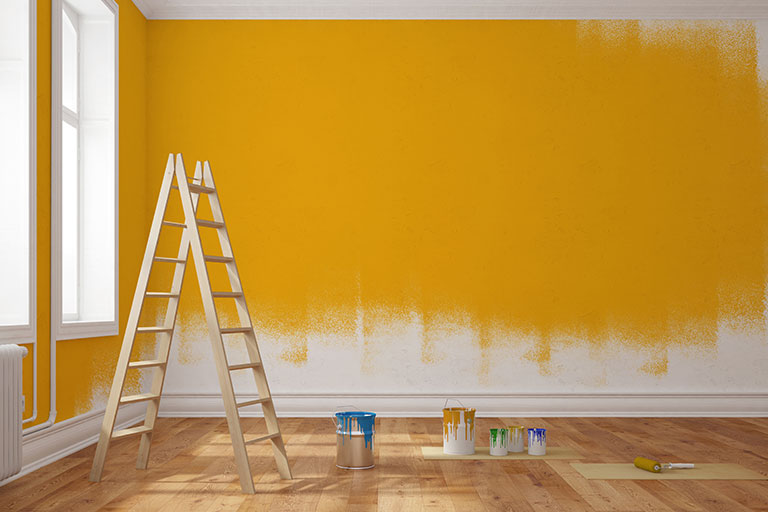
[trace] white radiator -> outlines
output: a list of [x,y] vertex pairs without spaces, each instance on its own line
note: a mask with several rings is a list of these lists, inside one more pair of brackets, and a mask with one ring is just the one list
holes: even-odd
[[21,468],[22,458],[22,416],[23,412],[22,401],[22,359],[28,351],[24,348],[13,344],[0,345],[0,481],[19,472]]

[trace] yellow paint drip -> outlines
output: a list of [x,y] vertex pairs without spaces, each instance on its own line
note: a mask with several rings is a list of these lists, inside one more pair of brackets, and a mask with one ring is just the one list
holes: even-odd
[[475,409],[467,408],[443,408],[443,422],[444,438],[448,438],[451,432],[454,436],[454,439],[458,440],[458,427],[462,422],[464,425],[465,440],[469,440],[474,438],[474,427]]

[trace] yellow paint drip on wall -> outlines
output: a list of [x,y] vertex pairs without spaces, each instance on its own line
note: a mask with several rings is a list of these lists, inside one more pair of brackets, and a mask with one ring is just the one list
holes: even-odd
[[[150,21],[148,25],[148,183],[154,195],[168,151],[185,151],[188,159],[211,159],[251,308],[262,330],[287,341],[283,358],[300,366],[313,356],[308,336],[333,330],[353,339],[418,314],[424,322],[422,362],[440,361],[441,328],[431,318],[465,319],[489,366],[492,353],[518,343],[517,332],[538,340],[525,355],[547,373],[554,354],[576,343],[620,343],[654,353],[676,344],[713,350],[719,322],[735,320],[746,326],[763,325],[766,239],[766,151],[765,92],[758,78],[755,32],[751,24],[669,23],[651,31],[636,22],[508,21]],[[668,365],[653,363],[639,370],[663,375]]]

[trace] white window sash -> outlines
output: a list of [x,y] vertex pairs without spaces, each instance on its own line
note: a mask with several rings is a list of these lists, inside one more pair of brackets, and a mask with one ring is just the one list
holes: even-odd
[[[112,0],[99,0],[114,14],[114,77],[115,81],[114,100],[114,165],[115,173],[114,180],[114,302],[113,321],[80,321],[62,317],[62,216],[62,121],[78,129],[79,138],[81,141],[80,118],[79,114],[83,108],[82,98],[78,97],[78,114],[63,106],[62,97],[62,9],[69,9],[63,0],[51,0],[51,23],[52,27],[51,50],[51,221],[51,323],[54,339],[62,340],[117,335],[119,331],[119,205],[118,199],[119,175],[118,169],[119,151],[118,85],[119,81],[119,31],[118,5]],[[78,61],[78,89],[82,90],[82,69]]]

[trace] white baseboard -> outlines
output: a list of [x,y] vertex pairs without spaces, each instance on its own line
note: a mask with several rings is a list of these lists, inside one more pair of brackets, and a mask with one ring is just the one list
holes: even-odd
[[[30,434],[23,438],[22,455],[22,468],[20,472],[0,482],[1,486],[40,468],[97,442],[103,419],[104,409],[99,409],[59,422],[44,430]],[[116,424],[116,428],[124,428],[143,420],[145,408],[142,404],[130,404],[119,408]]]
[[[454,396],[467,406],[476,407],[478,416],[489,417],[741,417],[768,417],[768,393],[714,394],[671,394],[566,394],[464,395]],[[331,395],[283,394],[274,396],[276,411],[280,417],[316,417],[329,416],[338,406],[349,405],[376,412],[381,417],[421,417],[440,416],[447,395],[433,395],[373,394],[368,395],[336,394]],[[163,394],[158,415],[166,417],[224,417],[224,410],[221,396],[213,394]],[[255,406],[239,410],[242,417],[257,417],[262,415],[260,407]],[[237,397],[244,401],[259,397],[249,395]]]

